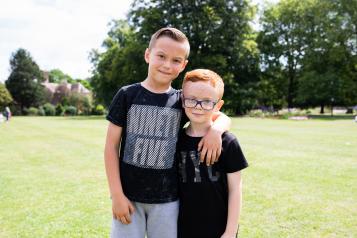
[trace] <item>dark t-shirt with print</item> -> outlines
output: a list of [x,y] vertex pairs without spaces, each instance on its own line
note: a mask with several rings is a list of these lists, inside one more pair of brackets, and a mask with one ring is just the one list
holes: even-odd
[[183,126],[180,124],[182,112],[182,104],[179,90],[171,89],[166,93],[156,94],[144,88],[140,83],[136,83],[121,88],[115,96],[109,108],[107,119],[114,124],[123,128],[120,152],[120,173],[121,181],[124,193],[130,200],[145,203],[161,203],[173,201],[177,199],[177,170],[175,164],[175,157],[176,145],[179,129]]
[[180,207],[178,225],[178,238],[218,238],[224,233],[226,226],[228,210],[228,194],[227,173],[232,173],[246,168],[248,165],[235,136],[229,132],[225,132],[222,136],[222,152],[218,162],[211,166],[208,166],[204,163],[199,163],[199,153],[197,150],[197,146],[201,138],[188,136],[182,129],[179,136],[177,152],[179,175],[179,189]]

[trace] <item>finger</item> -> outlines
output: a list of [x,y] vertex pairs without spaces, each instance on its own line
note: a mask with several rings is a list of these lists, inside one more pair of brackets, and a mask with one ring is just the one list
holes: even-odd
[[217,156],[216,161],[218,161],[220,156],[222,152],[222,148],[220,146],[217,151]]
[[129,213],[128,213],[124,215],[125,219],[127,222],[127,224],[131,223],[131,217]]
[[126,216],[122,216],[121,218],[120,216],[120,222],[123,224],[129,224],[125,217]]
[[211,165],[212,165],[216,162],[217,158],[217,150],[213,150],[212,152],[211,159]]
[[203,139],[201,139],[198,145],[198,149],[197,147],[198,151],[201,151],[203,144]]
[[130,203],[129,204],[129,213],[132,215],[135,211],[135,210],[134,206]]
[[208,166],[214,162],[210,159],[212,159],[212,150],[208,150],[207,153],[206,158],[206,162],[207,166]]
[[203,163],[206,156],[207,150],[204,146],[202,150],[201,149],[200,158],[200,162]]
[[219,150],[220,149],[216,150],[215,154],[215,158],[214,162],[218,162],[220,154],[219,155]]

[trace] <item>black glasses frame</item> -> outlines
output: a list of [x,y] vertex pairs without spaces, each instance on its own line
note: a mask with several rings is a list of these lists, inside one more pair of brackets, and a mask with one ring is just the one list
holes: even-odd
[[[185,107],[190,108],[196,108],[198,104],[199,105],[200,105],[202,109],[208,111],[213,110],[215,106],[218,102],[219,101],[203,100],[198,100],[190,98],[187,98],[183,97],[182,100],[183,98],[183,103]],[[206,108],[201,104],[204,102],[210,102],[212,106],[210,109]],[[187,105],[187,100],[194,101],[195,103],[195,105],[193,106],[187,106],[186,103]]]

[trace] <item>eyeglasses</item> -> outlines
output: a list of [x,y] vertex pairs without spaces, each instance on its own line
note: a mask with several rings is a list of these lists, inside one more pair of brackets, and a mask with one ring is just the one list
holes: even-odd
[[198,104],[200,105],[202,109],[209,111],[212,110],[217,103],[217,102],[209,100],[198,100],[190,98],[183,98],[183,103],[186,108],[195,108]]

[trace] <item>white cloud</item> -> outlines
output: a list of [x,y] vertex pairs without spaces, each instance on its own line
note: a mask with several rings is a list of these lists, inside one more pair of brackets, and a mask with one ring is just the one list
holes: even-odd
[[41,69],[47,70],[58,68],[74,77],[84,78],[90,75],[89,71],[91,67],[88,57],[90,50],[94,48],[100,48],[102,42],[106,36],[108,29],[107,24],[112,19],[124,18],[131,4],[131,0],[56,0],[8,0],[1,2],[0,15],[0,81],[6,80],[9,74],[9,60],[12,53],[21,47],[29,51]]

